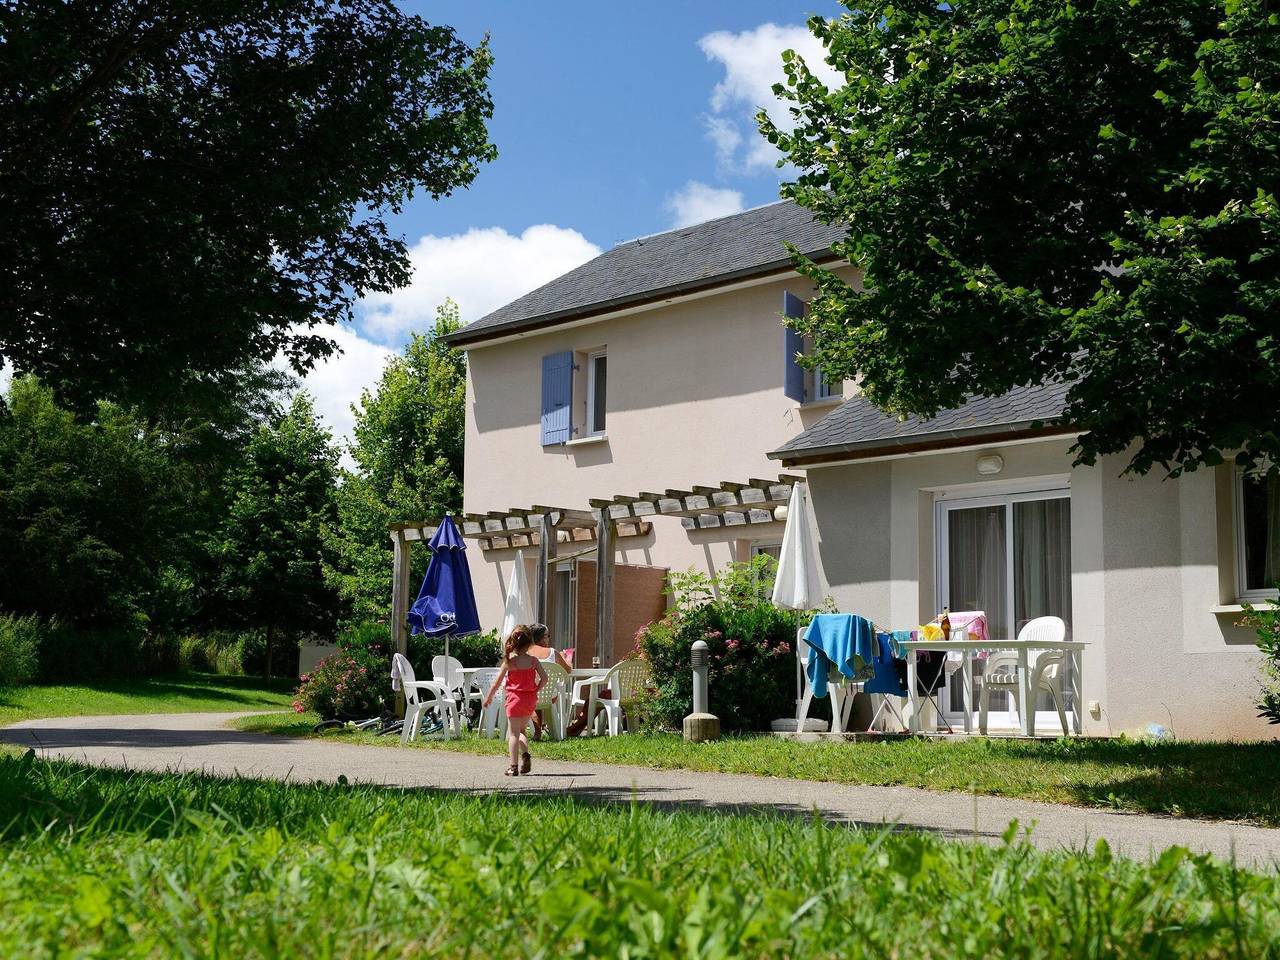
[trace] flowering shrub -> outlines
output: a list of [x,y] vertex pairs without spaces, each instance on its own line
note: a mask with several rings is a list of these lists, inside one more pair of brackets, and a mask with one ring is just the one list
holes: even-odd
[[347,719],[366,718],[379,715],[392,695],[388,658],[370,650],[340,648],[338,652],[320,661],[311,673],[303,675],[293,706],[297,712],[314,711],[325,719]]
[[656,689],[649,705],[653,718],[664,726],[677,727],[692,710],[691,646],[697,639],[705,640],[709,648],[709,705],[727,731],[765,730],[773,719],[794,713],[796,678],[795,639],[798,628],[810,615],[775,608],[769,600],[776,561],[762,554],[748,564],[732,564],[713,578],[694,572],[670,575],[674,606],[668,615],[642,629],[637,637],[642,655],[649,661]]
[[1273,605],[1258,607],[1246,604],[1246,615],[1240,623],[1254,628],[1258,638],[1257,644],[1264,657],[1261,670],[1262,676],[1257,703],[1260,717],[1272,724],[1280,724],[1280,607]]

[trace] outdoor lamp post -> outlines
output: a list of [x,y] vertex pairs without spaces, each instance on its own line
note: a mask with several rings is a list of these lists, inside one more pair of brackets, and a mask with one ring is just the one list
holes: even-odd
[[720,720],[709,712],[708,693],[709,647],[704,640],[698,640],[692,645],[691,658],[693,677],[693,712],[683,720],[683,735],[685,740],[692,742],[700,742],[718,739],[720,735]]

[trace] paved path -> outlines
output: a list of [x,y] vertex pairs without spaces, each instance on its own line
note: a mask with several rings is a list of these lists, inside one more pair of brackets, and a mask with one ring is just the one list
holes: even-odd
[[996,843],[1012,819],[1033,827],[1031,841],[1044,849],[1082,848],[1104,837],[1116,852],[1141,859],[1177,844],[1261,868],[1280,867],[1280,830],[1237,824],[1120,813],[1001,798],[896,787],[844,785],[729,774],[718,774],[536,759],[532,777],[503,778],[504,759],[467,754],[298,739],[237,731],[228,725],[235,713],[60,718],[25,722],[0,731],[0,740],[36,748],[43,753],[101,765],[157,770],[186,770],[298,781],[333,781],[344,774],[350,781],[484,793],[572,795],[587,800],[628,802],[634,797],[657,806],[734,813],[765,811],[810,816],[816,811],[830,821],[880,828],[887,823],[932,832],[945,837]]

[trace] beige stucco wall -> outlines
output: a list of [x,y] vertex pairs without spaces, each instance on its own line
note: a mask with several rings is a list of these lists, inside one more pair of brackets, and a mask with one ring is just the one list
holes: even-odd
[[[1123,458],[1106,459],[1097,467],[1072,467],[1067,439],[808,470],[825,584],[841,608],[898,628],[911,625],[935,614],[934,501],[940,494],[980,496],[1020,482],[1030,487],[1069,485],[1072,504],[1072,617],[1074,638],[1091,643],[1084,658],[1084,701],[1101,707],[1097,719],[1085,712],[1086,733],[1102,734],[1141,730],[1150,722],[1171,726],[1177,736],[1191,738],[1253,738],[1274,735],[1253,710],[1259,660],[1250,632],[1238,626],[1234,615],[1211,612],[1214,606],[1230,602],[1234,580],[1229,498],[1222,495],[1223,478],[1207,471],[1176,480],[1122,478]],[[996,481],[986,482],[976,474],[976,459],[986,452],[1000,452],[1006,465]]]
[[[552,330],[469,350],[464,510],[477,513],[539,504],[587,510],[589,499],[777,476],[781,467],[765,455],[831,411],[833,403],[799,406],[783,394],[784,352],[780,314],[784,289],[808,298],[813,288],[799,275],[579,326]],[[607,441],[543,447],[540,441],[541,357],[560,351],[587,351],[600,348],[608,351]],[[747,555],[749,542],[780,543],[782,524],[688,532],[673,518],[655,518],[648,536],[619,539],[618,561],[682,570],[694,567],[708,572]],[[504,584],[510,574],[513,551],[483,551],[469,549],[482,624],[500,623]]]

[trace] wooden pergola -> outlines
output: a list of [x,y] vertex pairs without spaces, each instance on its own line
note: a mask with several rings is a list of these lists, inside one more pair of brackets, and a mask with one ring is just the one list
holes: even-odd
[[[615,557],[617,538],[647,534],[651,528],[649,518],[663,516],[679,518],[686,530],[744,526],[774,521],[776,509],[788,503],[794,485],[803,478],[783,474],[774,480],[751,479],[744,483],[723,482],[714,487],[700,486],[590,500],[590,512],[542,505],[461,516],[459,526],[461,534],[487,550],[538,546],[536,608],[539,621],[549,623],[551,572],[556,563],[595,554],[597,567],[596,580],[597,652],[603,664],[613,662]],[[409,522],[390,525],[393,548],[392,636],[398,650],[405,653],[407,641],[407,614],[411,601],[410,560],[413,543],[429,540],[437,528],[434,522]]]

